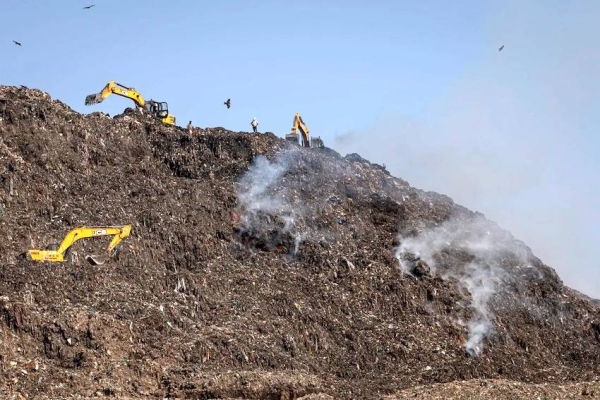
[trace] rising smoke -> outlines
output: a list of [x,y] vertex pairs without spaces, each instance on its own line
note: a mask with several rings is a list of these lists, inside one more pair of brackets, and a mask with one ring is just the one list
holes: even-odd
[[[468,339],[464,348],[469,354],[477,356],[483,351],[483,340],[493,332],[493,315],[489,304],[498,294],[507,275],[499,261],[508,253],[521,265],[527,265],[530,254],[527,248],[493,223],[480,216],[467,220],[452,220],[431,229],[425,229],[417,236],[400,237],[395,253],[403,273],[410,273],[415,255],[427,263],[432,274],[436,274],[444,279],[454,279],[470,293],[472,317],[465,324],[468,330]],[[288,173],[299,162],[297,149],[281,152],[273,161],[258,155],[253,164],[240,180],[237,187],[241,226],[256,235],[263,235],[268,232],[276,232],[289,235],[287,244],[292,255],[298,253],[303,238],[311,235],[304,222],[303,208],[295,194],[298,185]],[[466,261],[449,264],[441,261],[440,256],[446,249],[467,255]]]
[[288,186],[285,185],[285,176],[299,155],[299,151],[293,147],[282,152],[272,161],[261,155],[255,158],[253,164],[240,180],[237,185],[237,192],[241,216],[240,221],[241,225],[246,231],[262,233],[275,230],[281,234],[290,234],[293,238],[290,252],[294,255],[298,252],[302,237],[298,227],[298,220],[302,214],[302,206],[296,201]]
[[465,348],[469,354],[479,355],[483,348],[482,344],[483,340],[492,330],[492,326],[488,304],[497,289],[496,281],[500,279],[505,273],[503,269],[497,266],[493,266],[488,268],[476,263],[471,263],[466,266],[463,271],[455,276],[467,290],[471,293],[472,299],[471,306],[475,312],[473,317],[467,324],[469,335]]
[[283,199],[283,193],[280,192],[282,178],[289,168],[289,160],[285,157],[280,156],[274,162],[270,162],[266,157],[259,155],[254,160],[253,164],[241,179],[238,185],[238,198],[245,211],[242,219],[245,224],[250,226],[253,218],[257,213],[262,212],[270,214],[279,214],[287,210],[286,203]]
[[[477,356],[483,349],[483,340],[493,331],[491,311],[489,307],[490,302],[499,292],[499,284],[507,275],[498,260],[502,254],[511,253],[520,263],[527,264],[528,254],[526,248],[514,242],[510,235],[481,217],[470,221],[450,221],[433,229],[426,230],[416,237],[400,237],[400,244],[395,250],[395,257],[399,260],[401,269],[405,273],[411,273],[411,258],[405,255],[417,256],[428,264],[432,273],[437,274],[444,279],[454,278],[470,293],[473,316],[467,323],[468,333],[468,340],[465,347],[469,354]],[[472,261],[467,263],[454,263],[451,267],[439,261],[439,256],[445,249],[469,255]]]

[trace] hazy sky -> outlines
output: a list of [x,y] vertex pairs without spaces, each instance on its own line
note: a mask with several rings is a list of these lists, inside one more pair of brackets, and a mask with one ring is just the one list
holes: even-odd
[[[600,298],[600,210],[596,207],[600,194],[598,158],[600,154],[600,23],[600,1],[400,1],[318,0],[289,2],[265,0],[254,3],[236,0],[209,1],[102,0],[92,1],[1,0],[0,27],[0,84],[21,85],[43,89],[80,112],[105,111],[114,116],[132,103],[116,96],[90,108],[83,105],[85,95],[99,91],[110,79],[136,88],[146,97],[166,102],[182,127],[191,119],[198,127],[216,126],[248,131],[252,117],[259,118],[259,131],[271,131],[282,137],[290,130],[295,111],[301,113],[313,135],[321,136],[327,145],[342,153],[357,152],[374,162],[385,163],[390,171],[414,186],[447,194],[460,204],[483,213],[529,245],[540,258],[556,269],[567,285]],[[222,103],[231,97],[232,107],[228,111]],[[81,7],[96,3],[89,11]]]

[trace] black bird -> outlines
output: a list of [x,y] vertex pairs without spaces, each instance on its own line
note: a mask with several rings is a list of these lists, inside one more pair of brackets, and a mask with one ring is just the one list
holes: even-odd
[[21,43],[14,40],[13,41],[14,43],[19,46],[23,46],[22,45]]
[[85,9],[89,9],[95,6],[95,4],[92,5],[84,7],[82,8]]
[[502,50],[504,47],[504,45],[502,45],[498,50],[498,51],[502,51]]
[[230,99],[227,99],[227,101],[223,103],[227,106],[228,110],[230,107],[230,103],[231,105]]

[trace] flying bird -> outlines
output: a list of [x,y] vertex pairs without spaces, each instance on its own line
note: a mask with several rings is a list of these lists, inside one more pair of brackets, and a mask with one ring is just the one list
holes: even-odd
[[23,46],[22,45],[21,43],[14,40],[13,41],[14,43],[19,46]]
[[504,47],[504,45],[502,45],[498,50],[498,51],[502,51],[502,50]]
[[230,103],[231,105],[230,99],[227,99],[227,101],[223,103],[227,106],[228,110],[230,107]]
[[95,4],[92,4],[92,5],[84,7],[82,8],[85,9],[89,9],[95,6]]

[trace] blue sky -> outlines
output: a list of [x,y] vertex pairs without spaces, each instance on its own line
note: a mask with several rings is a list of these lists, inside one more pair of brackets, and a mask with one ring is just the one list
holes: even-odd
[[[201,126],[223,126],[236,130],[248,130],[253,116],[259,118],[261,131],[271,131],[282,134],[290,129],[295,112],[300,112],[316,134],[325,137],[368,126],[383,112],[401,110],[412,113],[421,111],[430,98],[438,96],[459,77],[466,65],[491,52],[480,32],[484,10],[470,7],[457,8],[389,1],[374,2],[369,7],[360,1],[302,1],[293,3],[278,1],[174,1],[132,0],[62,1],[4,0],[0,33],[5,42],[3,53],[11,62],[0,65],[3,83],[41,87],[83,113],[101,109],[114,115],[130,104],[126,99],[112,98],[93,108],[82,106],[85,95],[100,90],[107,81],[113,80],[137,88],[144,96],[166,101],[181,126],[191,120]],[[221,104],[230,97],[233,106],[229,111]],[[19,40],[24,47],[12,46],[11,39]],[[95,8],[82,11],[82,6],[95,3]]]
[[[600,228],[598,160],[600,153],[600,53],[598,49],[600,1],[526,1],[310,1],[180,1],[130,0],[64,1],[4,0],[0,20],[0,83],[40,88],[81,112],[103,111],[115,115],[132,103],[114,95],[97,106],[83,106],[85,95],[99,91],[110,79],[137,88],[145,97],[166,102],[182,127],[190,120],[200,127],[222,126],[232,130],[249,131],[252,117],[259,118],[259,131],[271,131],[282,137],[290,130],[294,112],[300,112],[312,133],[340,153],[357,152],[374,162],[385,163],[393,174],[420,188],[447,194],[458,203],[481,212],[525,242],[572,287],[600,298]],[[222,103],[231,97],[232,107],[228,111]],[[21,41],[22,47],[15,46],[11,40]],[[89,11],[81,7],[95,3]]]

